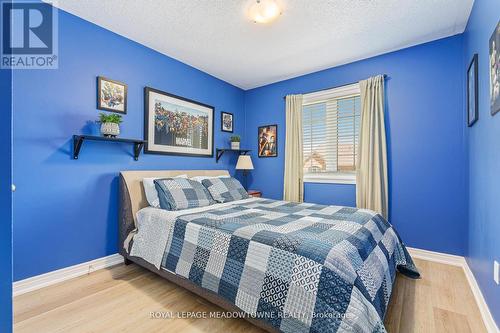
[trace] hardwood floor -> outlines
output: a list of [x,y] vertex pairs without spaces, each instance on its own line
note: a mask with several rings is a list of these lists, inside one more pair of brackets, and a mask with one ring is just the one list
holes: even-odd
[[[88,275],[19,296],[14,299],[14,333],[31,332],[42,333],[63,332],[209,332],[263,332],[243,319],[201,319],[191,318],[157,319],[151,318],[151,312],[161,312],[165,314],[191,311],[214,312],[220,308],[136,265],[119,265],[112,268],[98,271]],[[477,306],[464,274],[461,268],[420,260],[415,261],[423,277],[419,280],[411,280],[398,274],[394,290],[385,321],[388,332],[486,332]]]
[[462,268],[458,267],[420,260],[414,260],[422,276],[420,280],[414,280],[398,275],[385,320],[386,329],[390,332],[486,332],[479,310]]

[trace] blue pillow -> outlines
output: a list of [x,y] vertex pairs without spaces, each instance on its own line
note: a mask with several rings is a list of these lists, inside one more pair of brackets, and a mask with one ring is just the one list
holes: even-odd
[[250,198],[248,194],[239,181],[232,177],[228,178],[209,178],[202,181],[203,186],[207,188],[211,195],[214,200],[221,203],[228,202]]
[[163,179],[155,179],[154,181],[156,190],[157,190],[161,209],[164,209],[173,211],[191,208],[202,207],[210,205],[215,203],[210,194],[204,186],[198,182],[193,180],[181,178],[165,178]]

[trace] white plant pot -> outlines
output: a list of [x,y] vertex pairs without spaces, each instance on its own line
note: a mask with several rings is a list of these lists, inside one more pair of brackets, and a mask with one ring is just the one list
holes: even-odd
[[119,124],[107,122],[101,124],[101,133],[106,137],[115,137],[119,135],[120,133],[120,129]]
[[231,149],[235,150],[239,150],[240,148],[240,142],[231,142]]

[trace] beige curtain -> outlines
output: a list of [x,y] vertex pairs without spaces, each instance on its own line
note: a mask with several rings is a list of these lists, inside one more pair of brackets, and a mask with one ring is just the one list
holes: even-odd
[[360,82],[361,100],[361,121],[357,165],[356,188],[356,201],[357,207],[369,209],[379,213],[386,218],[388,217],[388,189],[387,166],[387,156],[386,139],[384,117],[384,76],[380,75]]
[[287,201],[302,202],[303,200],[303,160],[302,137],[302,95],[288,95],[286,98],[286,126],[285,149],[284,191],[283,199]]

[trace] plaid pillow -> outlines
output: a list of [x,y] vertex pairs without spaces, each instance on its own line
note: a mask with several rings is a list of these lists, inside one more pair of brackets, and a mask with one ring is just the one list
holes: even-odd
[[201,182],[208,190],[212,196],[215,201],[223,203],[224,202],[229,202],[237,200],[246,199],[250,197],[239,181],[232,177],[228,178],[213,178],[205,179]]
[[155,186],[158,193],[161,208],[172,211],[207,206],[215,203],[207,189],[203,187],[203,185],[196,181],[182,178],[163,178],[163,179],[154,179]]

